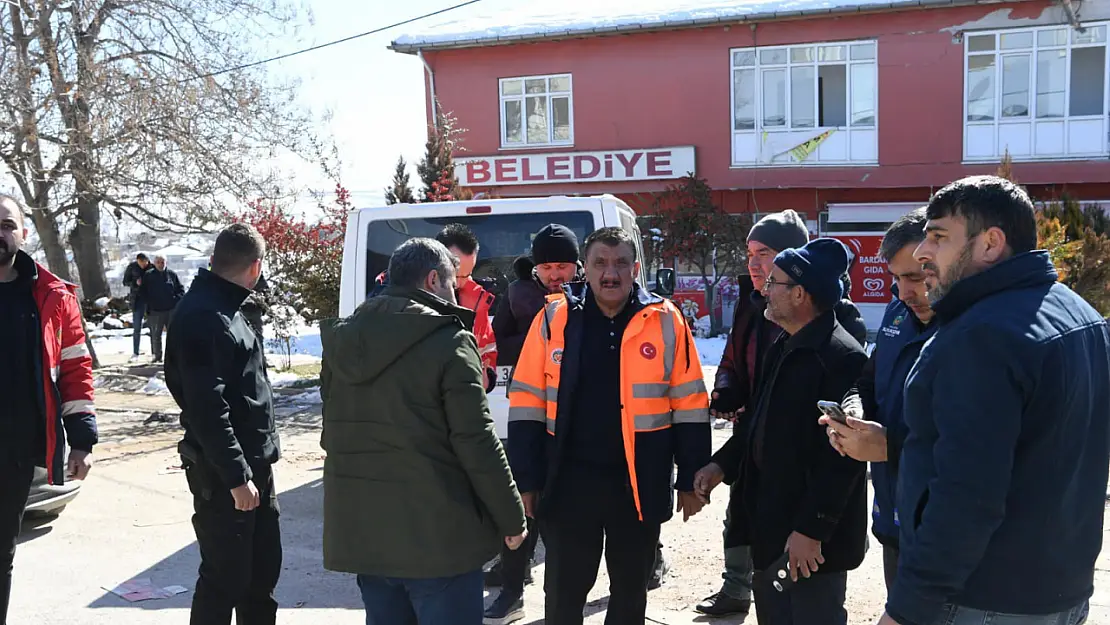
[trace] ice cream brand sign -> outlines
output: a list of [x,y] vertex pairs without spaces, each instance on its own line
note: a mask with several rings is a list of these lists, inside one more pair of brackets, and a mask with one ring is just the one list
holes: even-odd
[[564,182],[600,182],[674,179],[695,171],[695,147],[690,146],[637,150],[509,155],[460,158],[456,170],[460,186],[483,186],[545,184]]

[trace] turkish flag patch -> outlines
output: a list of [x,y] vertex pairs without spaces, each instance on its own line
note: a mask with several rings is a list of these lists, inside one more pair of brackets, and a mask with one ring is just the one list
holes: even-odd
[[650,360],[654,359],[657,355],[657,349],[654,345],[649,342],[644,342],[640,347],[640,352],[642,356],[646,359]]

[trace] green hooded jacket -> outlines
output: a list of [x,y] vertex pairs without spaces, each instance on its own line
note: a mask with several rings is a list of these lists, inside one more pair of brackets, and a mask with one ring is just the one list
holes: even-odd
[[392,287],[361,305],[350,317],[322,323],[323,447],[327,453],[324,471],[324,564],[326,569],[359,574],[417,579],[453,576],[477,570],[497,553],[505,536],[517,536],[526,528],[523,506],[490,415],[484,388],[484,374],[474,336],[467,330],[474,313],[421,290]]

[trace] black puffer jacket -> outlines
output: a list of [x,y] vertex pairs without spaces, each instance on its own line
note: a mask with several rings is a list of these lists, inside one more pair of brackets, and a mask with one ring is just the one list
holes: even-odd
[[534,274],[534,265],[528,257],[521,257],[516,260],[513,266],[517,279],[509,285],[506,295],[502,297],[492,323],[498,349],[498,366],[515,366],[532,322],[543,307],[548,291]]

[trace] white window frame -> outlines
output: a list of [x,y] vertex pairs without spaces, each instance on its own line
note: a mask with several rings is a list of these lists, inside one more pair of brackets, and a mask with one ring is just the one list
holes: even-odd
[[[853,128],[874,133],[877,140],[879,130],[878,39],[865,40],[812,42],[787,45],[733,48],[729,50],[729,76],[728,80],[730,99],[729,129],[732,152],[730,159],[732,167],[856,166],[877,164],[877,159],[869,161],[841,161],[821,163],[808,159],[804,161],[776,164],[746,161],[736,161],[735,138],[738,134],[780,133],[834,128],[839,132],[852,132]],[[819,66],[845,66],[846,78],[845,126],[824,126],[819,124],[820,107]],[[815,76],[814,95],[814,126],[793,128],[790,124],[792,112],[791,67],[814,67]],[[762,72],[767,69],[783,69],[787,72],[784,107],[786,115],[786,125],[764,127],[763,94]],[[872,98],[874,103],[873,120],[870,125],[852,125],[852,69],[853,65],[868,65],[873,68],[874,76]],[[742,69],[753,69],[755,73],[755,114],[754,127],[750,129],[736,129],[735,72]],[[819,61],[821,48],[843,47],[848,51],[845,60]],[[784,64],[762,64],[761,59],[763,51],[785,50],[788,61]],[[790,50],[812,48],[815,53],[815,61],[794,62]],[[859,45],[871,45],[873,53],[872,58],[852,60],[852,48]],[[736,65],[737,52],[754,52],[756,65]]]
[[[500,126],[500,144],[502,149],[527,149],[541,147],[562,146],[574,146],[574,114],[573,77],[571,73],[559,74],[551,74],[500,78],[498,82],[498,99]],[[542,95],[547,98],[547,142],[528,142],[526,99],[530,96]],[[568,101],[569,139],[554,139],[554,110],[553,101],[554,97],[566,97]],[[507,141],[507,121],[505,113],[505,103],[512,101],[519,101],[521,108],[521,143],[511,143]],[[527,81],[544,79],[548,87],[542,94],[538,93],[529,94],[526,89]],[[550,91],[550,82],[552,78],[566,78],[570,88],[566,91]],[[521,81],[521,94],[505,95],[505,84],[514,81]]]
[[[999,128],[1006,125],[1031,124],[1034,132],[1038,122],[1065,122],[1080,121],[1107,120],[1106,132],[1110,134],[1110,21],[1084,23],[1085,28],[1103,27],[1105,35],[1101,43],[1075,43],[1077,32],[1068,24],[965,32],[963,36],[964,49],[963,70],[963,162],[993,162],[1001,158],[1001,154],[985,157],[968,157],[968,129],[975,126],[986,127],[993,126],[997,143]],[[1101,115],[1071,116],[1071,84],[1072,50],[1078,48],[1091,48],[1104,47],[1103,111]],[[971,52],[971,39],[981,36],[994,36],[993,119],[989,121],[969,121],[969,66],[971,57],[990,55],[989,51]],[[1064,86],[1064,115],[1057,117],[1037,117],[1038,52],[1044,50],[1067,50]],[[1002,117],[1003,56],[1028,54],[1030,61],[1028,107],[1026,116],[1018,117]],[[1068,160],[1087,160],[1093,157],[1105,156],[1110,147],[1104,147],[1103,153],[1070,153],[1066,129],[1064,153],[1049,155],[1012,156],[1017,161]],[[1001,35],[1032,34],[1032,47],[1001,48]],[[1064,30],[1067,34],[1067,42],[1063,45],[1041,45],[1041,32]],[[1104,137],[1106,145],[1110,144],[1110,137]]]

